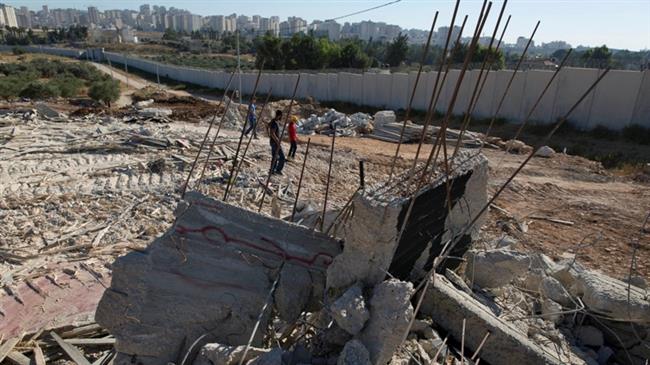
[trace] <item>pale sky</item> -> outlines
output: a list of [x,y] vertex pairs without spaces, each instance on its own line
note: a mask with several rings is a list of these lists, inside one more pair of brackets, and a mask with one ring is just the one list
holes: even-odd
[[[512,14],[512,19],[504,40],[512,44],[518,36],[529,36],[537,20],[542,22],[535,38],[536,44],[562,39],[573,45],[597,46],[605,44],[612,48],[636,50],[650,49],[650,0],[509,0],[505,15]],[[293,0],[272,1],[250,0],[231,1],[227,0],[159,0],[155,1],[121,0],[102,1],[98,0],[4,0],[14,7],[27,6],[33,10],[40,9],[43,4],[53,8],[72,8],[85,9],[89,6],[97,6],[100,10],[115,9],[137,9],[141,3],[186,9],[198,15],[226,15],[231,13],[267,16],[277,15],[283,20],[288,16],[298,16],[308,20],[333,18],[383,4],[390,0],[335,0],[331,1]],[[390,6],[338,20],[339,23],[367,20],[381,21],[407,28],[429,29],[435,11],[440,10],[437,26],[449,25],[455,1],[451,0],[403,0]],[[470,16],[468,23],[473,28],[482,4],[482,0],[463,0],[460,6],[458,22],[466,13]],[[483,35],[489,35],[503,1],[495,1]]]

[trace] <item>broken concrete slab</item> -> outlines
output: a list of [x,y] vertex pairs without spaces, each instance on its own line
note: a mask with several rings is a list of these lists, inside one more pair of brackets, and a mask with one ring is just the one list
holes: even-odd
[[487,332],[491,334],[480,355],[481,359],[492,364],[525,364],[532,365],[565,364],[564,360],[557,357],[558,355],[540,346],[506,322],[493,315],[490,310],[482,305],[468,294],[457,290],[444,276],[436,274],[434,282],[424,299],[421,312],[430,316],[434,322],[450,334],[456,341],[460,342],[462,335],[462,322],[466,319],[466,325],[465,340],[466,347],[474,353]]
[[282,358],[283,352],[281,348],[274,348],[268,352],[263,354],[255,359],[247,363],[247,365],[283,365]]
[[[434,258],[440,254],[444,246],[443,237],[460,241],[451,255],[462,256],[472,240],[473,230],[461,237],[457,235],[471,218],[471,213],[476,212],[487,202],[487,160],[481,155],[460,152],[452,163],[453,172],[450,183],[452,206],[451,217],[446,207],[447,185],[443,177],[439,176],[418,191],[414,191],[407,176],[397,176],[398,186],[388,192],[389,186],[379,185],[368,189],[357,195],[352,202],[353,215],[339,231],[346,244],[343,253],[335,258],[328,270],[327,288],[341,291],[359,281],[366,286],[374,286],[385,278],[387,272],[401,280],[417,278],[432,267]],[[407,222],[403,224],[412,201],[413,206]],[[456,267],[459,262],[454,261],[447,264]],[[479,219],[475,229],[479,228],[483,220]],[[457,207],[462,199],[463,208]],[[405,230],[400,236],[403,225]]]
[[394,279],[390,279],[381,283],[374,287],[372,297],[370,301],[370,317],[366,326],[358,337],[368,350],[372,364],[386,364],[391,358],[396,349],[401,345],[404,335],[414,314],[410,300],[414,291],[413,286],[410,282],[405,282]]
[[505,285],[522,276],[528,271],[531,264],[531,259],[529,255],[508,249],[494,249],[496,250],[476,251],[469,251],[467,254],[467,264],[466,275],[469,280],[482,288],[497,288]]
[[369,353],[363,343],[358,340],[352,340],[346,343],[337,361],[337,365],[371,365]]
[[279,314],[280,318],[289,323],[293,323],[300,315],[306,307],[311,296],[312,284],[312,280],[308,269],[301,266],[290,264],[285,264],[280,272],[280,278],[277,289],[274,294],[274,299],[275,307]]
[[552,277],[544,277],[540,283],[539,289],[542,295],[560,304],[565,307],[572,307],[573,301],[569,294],[559,281]]
[[[97,310],[96,319],[116,337],[117,364],[127,363],[134,359],[145,365],[171,362],[198,338],[204,336],[202,343],[215,342],[238,346],[247,343],[256,320],[282,264],[301,266],[311,272],[323,273],[340,250],[340,244],[325,235],[294,224],[253,213],[190,191],[186,196],[187,205],[176,210],[179,215],[170,229],[141,252],[132,252],[115,261],[111,287],[105,292]],[[252,345],[259,345],[263,334],[260,330]],[[262,318],[261,328],[265,328],[268,318]]]
[[370,316],[368,309],[367,309],[361,286],[357,284],[351,287],[330,306],[331,315],[338,325],[340,327],[352,335],[355,335],[360,332]]
[[595,271],[584,271],[578,277],[574,285],[570,290],[572,294],[580,296],[589,310],[619,321],[645,323],[650,323],[650,301],[643,290]]

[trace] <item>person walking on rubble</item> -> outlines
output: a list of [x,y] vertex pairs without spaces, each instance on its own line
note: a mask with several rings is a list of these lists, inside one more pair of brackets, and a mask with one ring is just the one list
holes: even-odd
[[288,154],[288,158],[291,160],[295,159],[295,155],[297,148],[297,140],[298,142],[297,133],[297,125],[298,119],[296,116],[292,116],[290,120],[290,122],[288,126],[289,140],[291,145]]
[[280,137],[280,124],[282,116],[282,110],[277,110],[273,119],[269,122],[268,126],[269,134],[269,141],[271,148],[271,152],[272,156],[270,173],[280,175],[282,175],[282,170],[284,166],[285,162],[285,157],[282,149]]
[[256,110],[256,99],[257,98],[253,97],[248,111],[248,123],[249,125],[244,134],[246,137],[252,131],[254,139],[258,139],[256,132],[257,123],[256,114],[255,116]]

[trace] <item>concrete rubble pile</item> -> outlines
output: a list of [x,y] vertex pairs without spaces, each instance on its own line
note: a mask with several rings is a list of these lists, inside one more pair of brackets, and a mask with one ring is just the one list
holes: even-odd
[[[503,245],[495,242],[493,248],[467,252],[466,282],[480,288],[485,296],[492,297],[507,310],[494,313],[495,318],[502,318],[512,323],[513,332],[526,335],[538,343],[548,343],[547,351],[557,351],[557,347],[563,345],[569,347],[561,349],[567,354],[577,354],[588,364],[645,364],[650,355],[650,300],[643,280],[635,278],[628,283],[609,277],[599,272],[587,269],[571,258],[556,262],[542,254],[531,254],[515,251],[510,244]],[[434,320],[444,320],[452,315],[445,317],[435,310],[437,297],[433,295],[430,311]]]
[[[99,304],[95,320],[116,337],[116,364],[196,364],[205,365],[252,364],[435,364],[474,363],[479,359],[490,364],[587,364],[628,363],[619,356],[627,351],[633,360],[643,355],[643,343],[626,336],[626,348],[616,348],[596,322],[581,312],[596,313],[600,322],[614,328],[634,328],[642,339],[648,336],[648,301],[638,289],[631,296],[632,307],[623,307],[624,284],[567,263],[554,263],[545,257],[519,253],[506,248],[479,251],[472,248],[484,218],[479,216],[478,224],[465,232],[465,227],[487,202],[487,160],[481,155],[462,151],[452,163],[453,174],[449,183],[439,174],[417,191],[408,181],[408,176],[400,176],[391,184],[383,183],[360,190],[351,200],[348,215],[336,210],[329,212],[322,233],[303,222],[316,210],[303,203],[301,224],[261,215],[213,199],[196,192],[189,192],[176,208],[174,225],[144,250],[127,254],[114,263],[112,283]],[[458,242],[435,275],[427,292],[417,292],[447,242]],[[414,306],[421,293],[424,297],[422,308],[416,315]],[[452,202],[450,210],[444,202],[448,192]],[[571,303],[581,303],[584,308],[571,307]]]
[[352,137],[371,133],[373,129],[373,119],[370,115],[363,113],[355,113],[349,116],[334,109],[330,109],[321,116],[314,114],[307,118],[299,120],[297,131],[302,134],[322,134],[331,135],[336,130],[337,136],[347,136]]
[[[466,209],[475,210],[486,202],[487,161],[481,156],[470,159],[463,153],[466,162],[456,170],[452,183],[453,210],[450,216],[435,198],[446,195],[446,184],[439,178],[417,192],[407,192],[405,186],[398,195],[381,193],[387,186],[376,186],[357,196],[352,203],[355,214],[349,221],[338,222],[336,238],[284,221],[260,215],[190,192],[176,210],[176,223],[166,234],[152,243],[144,252],[134,252],[116,260],[111,286],[98,306],[96,319],[116,337],[117,364],[127,364],[133,359],[143,364],[178,362],[187,355],[197,363],[231,363],[240,360],[255,324],[259,321],[259,330],[250,344],[257,349],[245,356],[260,355],[251,361],[262,363],[303,356],[302,363],[325,363],[336,360],[342,363],[357,363],[355,359],[367,359],[372,364],[388,363],[401,346],[413,315],[414,284],[407,279],[419,276],[434,254],[443,248],[438,238],[451,238],[467,215]],[[414,217],[408,223],[401,238],[399,232],[411,199],[415,199]],[[411,247],[418,255],[394,259]],[[262,311],[268,297],[272,299],[273,312]],[[427,235],[415,240],[416,230]],[[455,204],[463,198],[470,204]],[[395,278],[386,280],[388,271]]]

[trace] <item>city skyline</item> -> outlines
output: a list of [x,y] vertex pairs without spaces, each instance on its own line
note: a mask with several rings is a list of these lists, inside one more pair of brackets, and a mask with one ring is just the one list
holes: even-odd
[[[612,6],[613,1],[544,1],[546,12],[527,11],[541,20],[541,25],[535,39],[536,44],[546,43],[554,41],[565,41],[574,46],[586,46],[593,47],[605,44],[610,48],[636,51],[650,48],[650,0],[620,1],[615,4],[625,4],[630,6]],[[264,17],[279,16],[282,21],[292,16],[305,18],[308,23],[318,20],[325,20],[386,3],[374,1],[347,1],[345,6],[331,6],[331,2],[309,2],[309,6],[295,1],[265,2],[257,1],[221,2],[217,5],[204,1],[187,1],[180,4],[174,1],[163,0],[147,3],[153,6],[174,7],[200,16],[223,15],[234,13],[250,16],[257,15]],[[410,0],[402,0],[401,2],[360,14],[337,20],[339,23],[368,21],[379,22],[397,25],[405,29],[429,29],[436,7],[440,12],[436,28],[449,25],[454,3],[450,1],[429,2]],[[43,5],[53,8],[71,8],[85,11],[90,7],[95,7],[100,11],[123,9],[138,11],[141,4],[119,0],[111,2],[109,6],[104,6],[105,3],[94,0],[87,0],[81,5],[79,1],[62,0],[52,1],[26,0],[19,2],[9,2],[5,4],[17,7],[26,6],[33,11],[39,11]],[[540,1],[516,1],[510,0],[505,14],[512,14],[512,19],[505,37],[505,42],[515,44],[518,37],[529,36],[537,20],[524,12],[539,6]],[[468,14],[471,19],[477,17],[481,5],[481,1],[463,1],[460,6],[458,23],[463,14]],[[495,2],[489,19],[482,35],[489,36],[502,2]],[[575,17],[575,11],[561,11],[575,9],[578,4],[590,6],[583,10],[584,16]],[[603,23],[598,21],[598,17],[605,17],[598,12],[609,8],[607,21]],[[401,21],[404,11],[419,9],[412,12],[408,22]],[[622,20],[617,14],[625,15]],[[423,27],[423,21],[429,23]],[[345,3],[337,1],[333,3]]]

